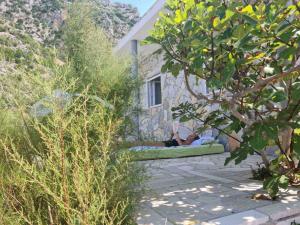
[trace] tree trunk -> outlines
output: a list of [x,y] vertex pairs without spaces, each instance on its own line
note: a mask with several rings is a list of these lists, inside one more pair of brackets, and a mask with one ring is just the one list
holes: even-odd
[[263,150],[261,153],[261,157],[264,164],[266,168],[269,168],[270,163],[265,152]]
[[281,138],[280,142],[281,146],[282,149],[280,150],[284,151],[284,153],[286,157],[288,162],[287,162],[290,169],[294,169],[296,166],[294,159],[293,161],[292,153],[291,142],[292,144],[293,129],[290,127],[287,128],[281,132]]
[[282,131],[280,137],[281,135],[281,144],[282,148],[288,157],[292,156],[291,155],[291,145],[293,129],[290,127],[288,127],[288,128]]

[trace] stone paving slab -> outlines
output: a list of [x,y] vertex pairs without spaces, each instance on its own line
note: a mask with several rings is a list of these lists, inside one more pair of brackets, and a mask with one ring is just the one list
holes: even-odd
[[260,160],[260,156],[251,156],[245,161],[243,165],[235,165],[232,163],[228,166],[224,166],[225,158],[229,156],[228,152],[223,154],[175,159],[153,160],[142,162],[146,167],[149,174],[150,178],[146,185],[148,189],[141,203],[141,208],[137,220],[137,225],[173,225],[177,224],[188,225],[202,225],[206,224],[227,225],[257,224],[272,225],[290,225],[289,221],[294,221],[292,217],[300,216],[299,189],[292,188],[287,191],[281,193],[281,197],[276,201],[255,201],[250,198],[255,193],[262,193],[262,183],[251,179],[251,167],[255,168]]
[[137,221],[138,224],[141,225],[172,225],[172,223],[168,222],[167,218],[165,218],[161,215],[159,214],[155,211],[150,208],[144,207],[143,207],[138,214]]
[[269,219],[267,215],[261,213],[256,211],[257,210],[248,210],[250,211],[246,211],[232,215],[223,217],[213,220],[212,220],[207,223],[203,223],[203,225],[249,225],[258,225],[263,224],[269,221]]
[[271,219],[275,221],[280,219],[290,217],[290,216],[300,214],[300,202],[298,201],[294,202],[291,202],[286,204],[284,203],[278,203],[274,204],[259,208],[257,208],[257,211],[261,212],[269,216],[270,218]]
[[259,207],[262,207],[270,204],[269,203],[268,201],[259,201],[251,200],[249,195],[235,195],[233,196],[220,198],[220,199],[211,202],[206,205],[202,206],[200,206],[201,209],[214,215],[217,217],[226,215],[245,211]]
[[280,221],[275,224],[277,225],[291,225],[293,222],[297,224],[300,224],[300,214],[299,216],[285,220],[286,221]]

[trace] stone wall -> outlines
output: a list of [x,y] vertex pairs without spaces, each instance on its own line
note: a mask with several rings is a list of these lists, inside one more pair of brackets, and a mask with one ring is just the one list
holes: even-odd
[[[140,55],[139,64],[139,74],[144,83],[140,89],[140,105],[141,111],[139,117],[139,124],[141,137],[145,140],[156,140],[156,141],[168,139],[172,130],[172,125],[173,121],[171,108],[183,102],[189,101],[190,102],[195,102],[195,100],[186,89],[183,75],[182,73],[176,78],[169,74],[161,74],[160,69],[163,63],[162,55],[145,55],[147,56]],[[159,73],[161,76],[162,100],[162,105],[150,107],[148,105],[148,99],[147,80],[158,75]],[[195,121],[191,121],[183,124],[180,124],[179,131],[181,137],[184,138],[194,129],[201,125]],[[196,85],[196,79],[191,76],[190,81],[191,85],[196,92],[206,93],[206,88],[205,81],[200,81]]]

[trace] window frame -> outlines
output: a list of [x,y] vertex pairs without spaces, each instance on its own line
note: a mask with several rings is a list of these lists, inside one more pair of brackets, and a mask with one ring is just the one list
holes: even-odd
[[[153,76],[152,76],[146,80],[147,97],[147,104],[148,108],[153,108],[158,107],[162,105],[163,94],[162,93],[162,74],[159,73]],[[160,80],[161,102],[160,104],[155,104],[151,105],[152,102],[155,102],[155,89],[153,90],[149,90],[155,86],[153,85],[152,87],[151,83],[154,82],[152,81],[158,78],[159,76],[160,78]],[[153,99],[150,98],[152,97]]]

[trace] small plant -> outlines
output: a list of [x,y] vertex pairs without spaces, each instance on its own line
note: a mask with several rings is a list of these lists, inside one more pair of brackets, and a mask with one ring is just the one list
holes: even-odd
[[269,170],[269,169],[264,166],[263,164],[259,163],[257,163],[258,168],[255,169],[251,168],[251,172],[252,172],[253,179],[258,180],[264,181],[266,178],[270,178],[272,175]]

